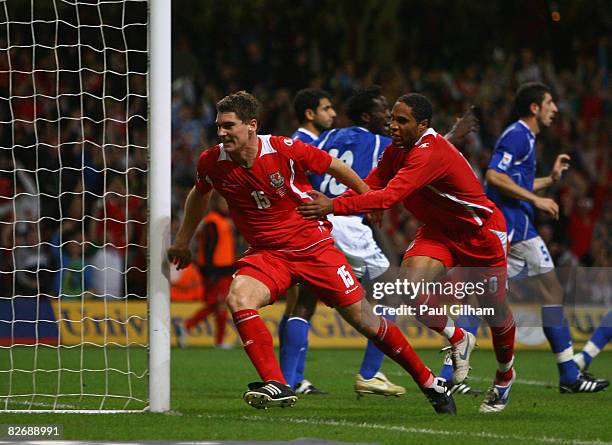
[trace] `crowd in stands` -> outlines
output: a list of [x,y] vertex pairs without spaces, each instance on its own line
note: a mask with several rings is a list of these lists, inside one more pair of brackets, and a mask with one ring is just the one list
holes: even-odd
[[[223,95],[244,89],[254,93],[265,106],[259,132],[289,135],[299,126],[292,110],[292,96],[303,87],[321,87],[331,92],[338,115],[335,127],[349,124],[343,112],[345,99],[357,88],[379,83],[391,104],[402,93],[421,92],[434,102],[434,127],[444,133],[457,117],[474,105],[480,129],[468,137],[460,149],[482,179],[495,142],[505,126],[515,119],[511,97],[519,84],[533,79],[551,84],[560,110],[552,126],[537,136],[538,169],[543,176],[549,173],[557,153],[571,154],[571,167],[559,183],[545,192],[561,204],[559,221],[537,215],[537,226],[558,266],[612,267],[612,228],[611,157],[612,101],[609,82],[609,44],[594,22],[582,41],[536,15],[523,29],[514,31],[514,43],[482,39],[489,34],[485,25],[479,24],[477,32],[469,33],[475,14],[495,15],[499,26],[509,12],[520,15],[520,7],[499,2],[471,11],[470,2],[458,2],[453,8],[470,8],[448,14],[455,26],[440,26],[439,4],[419,11],[423,24],[411,33],[409,12],[398,2],[363,2],[361,11],[345,2],[305,1],[301,8],[284,8],[273,2],[254,2],[254,8],[231,7],[225,20],[219,19],[226,6],[213,3],[210,8],[184,8],[172,17],[185,25],[173,28],[172,137],[172,212],[174,225],[180,219],[184,200],[194,181],[195,166],[201,149],[216,144],[215,104]],[[78,36],[67,28],[61,38],[76,45],[54,50],[19,48],[32,43],[27,33],[9,43],[0,35],[0,282],[0,294],[19,292],[77,295],[88,290],[97,295],[145,294],[146,236],[147,103],[144,59],[134,60],[119,51],[102,59],[98,51],[76,46]],[[384,232],[395,249],[390,256],[399,258],[417,230],[418,221],[398,207],[385,215]],[[114,264],[120,275],[95,276],[97,268],[72,278],[74,284],[61,291],[61,273],[35,273],[41,269],[71,271],[73,262],[77,271],[89,265]],[[599,302],[612,305],[611,281],[603,269],[593,273],[588,293]],[[128,269],[131,277],[116,288],[108,289]],[[559,40],[534,43],[540,31]],[[267,13],[266,6],[274,5],[282,14]],[[437,29],[424,37],[417,34],[428,27]],[[29,271],[12,276],[13,268]],[[451,39],[459,32],[465,39]],[[572,26],[584,26],[577,18]],[[51,70],[61,68],[59,77]],[[102,74],[103,67],[113,72]],[[88,94],[79,96],[82,87]]]
[[[242,89],[250,90],[262,101],[264,109],[259,132],[289,135],[298,127],[292,108],[292,98],[297,90],[307,87],[324,88],[332,94],[338,115],[335,126],[340,127],[349,125],[343,111],[344,101],[355,89],[378,83],[391,103],[402,93],[421,92],[432,100],[434,107],[433,127],[442,132],[448,131],[457,117],[473,106],[480,123],[478,132],[471,134],[460,148],[480,178],[483,178],[494,144],[506,125],[515,120],[512,97],[519,84],[528,81],[542,81],[553,87],[559,111],[551,127],[543,130],[537,138],[538,172],[543,176],[548,174],[557,155],[565,152],[571,156],[571,167],[560,183],[543,192],[559,202],[562,210],[558,221],[537,213],[537,227],[559,267],[582,266],[605,268],[612,266],[612,171],[609,160],[611,155],[612,103],[609,86],[608,43],[606,39],[595,37],[587,41],[575,41],[562,60],[549,51],[527,46],[519,48],[486,47],[475,61],[460,61],[443,66],[438,63],[421,63],[418,57],[394,61],[388,58],[380,63],[364,64],[358,48],[347,49],[354,57],[329,53],[325,40],[331,31],[323,25],[318,30],[316,45],[309,43],[306,31],[287,34],[292,25],[270,19],[257,30],[268,37],[260,40],[247,32],[232,39],[240,45],[197,46],[197,38],[185,31],[175,37],[176,58],[173,67],[172,123],[173,135],[173,215],[178,219],[187,190],[193,182],[194,167],[201,149],[216,144],[215,102],[226,94]],[[387,213],[383,229],[395,250],[391,255],[399,258],[413,237],[418,226],[416,219],[398,207]],[[590,295],[598,302],[612,305],[612,287],[604,269],[593,269],[589,283],[595,290],[572,288],[571,293]],[[234,16],[235,22],[226,26],[240,26],[240,20]],[[372,61],[384,56],[375,53]]]
[[[147,151],[147,120],[146,29],[144,25],[132,26],[123,33],[114,31],[122,24],[122,5],[105,5],[101,8],[84,4],[77,9],[62,5],[56,10],[16,2],[5,11],[11,23],[10,31],[0,35],[0,296],[42,296],[80,298],[82,294],[121,299],[125,294],[146,297]],[[134,23],[146,23],[146,4],[129,6]],[[118,27],[99,26],[103,16],[105,24]],[[79,29],[70,23],[86,25]],[[29,23],[32,17],[37,19],[35,24]]]

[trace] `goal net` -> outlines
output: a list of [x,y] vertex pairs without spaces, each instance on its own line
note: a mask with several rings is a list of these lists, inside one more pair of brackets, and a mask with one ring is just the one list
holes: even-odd
[[149,160],[149,3],[145,0],[0,0],[0,411],[141,411],[149,408],[148,324],[148,282]]

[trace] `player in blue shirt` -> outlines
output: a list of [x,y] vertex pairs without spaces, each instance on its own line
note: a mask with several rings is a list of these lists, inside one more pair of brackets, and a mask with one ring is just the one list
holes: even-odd
[[[562,154],[557,157],[550,176],[535,178],[536,164],[535,141],[542,126],[549,127],[557,110],[550,88],[542,83],[531,82],[522,85],[515,95],[515,105],[519,120],[510,125],[498,139],[486,173],[487,195],[498,206],[505,216],[510,244],[508,255],[508,277],[513,280],[525,279],[527,287],[542,299],[541,313],[544,333],[556,356],[560,379],[559,387],[561,393],[597,392],[609,386],[607,380],[596,379],[581,373],[575,361],[569,327],[563,308],[563,290],[558,280],[550,253],[534,227],[534,207],[558,219],[559,207],[554,200],[536,195],[535,192],[550,186],[561,178],[562,172],[568,168],[569,155]],[[476,331],[478,320],[458,319],[457,324],[469,330]]]
[[336,114],[331,102],[331,97],[328,92],[320,89],[312,88],[299,90],[295,97],[293,105],[295,113],[299,120],[300,127],[292,134],[291,138],[307,143],[312,144],[315,139],[317,139],[322,132],[331,128],[333,124]]

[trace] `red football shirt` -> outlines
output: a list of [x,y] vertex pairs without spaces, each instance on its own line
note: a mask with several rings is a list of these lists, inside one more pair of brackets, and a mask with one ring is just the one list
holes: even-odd
[[366,213],[390,208],[402,200],[405,207],[418,219],[425,224],[439,228],[444,231],[464,228],[468,226],[482,226],[496,206],[487,198],[479,181],[468,162],[458,150],[442,136],[430,128],[409,151],[391,145],[385,149],[382,159],[365,180],[373,191],[358,196],[348,193],[333,200],[333,214],[340,215]]
[[263,249],[288,250],[300,250],[330,238],[331,224],[326,220],[313,221],[304,219],[296,210],[297,206],[311,198],[305,193],[313,188],[307,178],[306,171],[321,174],[327,171],[332,161],[331,156],[325,152],[302,142],[285,137],[265,135],[258,137],[259,143],[258,154],[251,168],[242,167],[233,161],[220,144],[205,150],[200,156],[197,170],[196,189],[203,194],[214,188],[227,200],[231,216],[238,230],[252,247]]

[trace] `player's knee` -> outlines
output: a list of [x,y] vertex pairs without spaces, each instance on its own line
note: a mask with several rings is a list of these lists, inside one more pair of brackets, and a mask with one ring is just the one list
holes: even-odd
[[228,307],[232,313],[242,310],[249,309],[257,309],[258,305],[250,295],[240,291],[241,290],[231,290],[228,295],[226,302]]
[[316,298],[304,298],[300,297],[292,313],[292,316],[298,317],[306,320],[310,320],[315,310],[317,302]]
[[543,274],[536,277],[539,290],[542,296],[542,303],[548,305],[557,305],[563,303],[563,289],[558,279],[555,270]]

